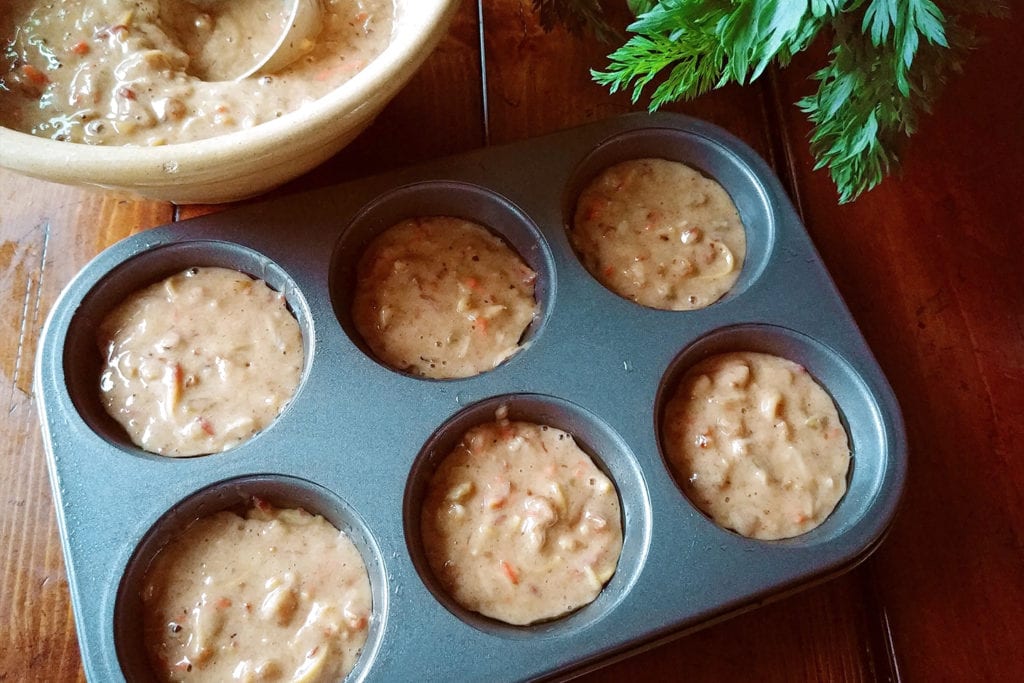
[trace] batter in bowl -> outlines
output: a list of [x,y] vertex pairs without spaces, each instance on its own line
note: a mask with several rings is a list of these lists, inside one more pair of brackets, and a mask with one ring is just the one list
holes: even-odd
[[306,53],[280,72],[234,80],[274,44],[286,18],[282,0],[40,0],[7,0],[12,6],[0,11],[0,30],[5,49],[0,54],[0,125],[53,140],[103,145],[162,145],[203,139],[251,127],[295,111],[352,78],[388,46],[395,14],[392,0],[322,0],[323,29],[305,45]]
[[706,307],[721,298],[737,280],[746,253],[746,237],[736,206],[721,185],[682,163],[654,158],[629,160],[607,168],[584,189],[579,198],[569,238],[584,267],[607,289],[647,307],[670,310],[690,310]]
[[456,378],[474,375],[492,369],[519,350],[521,339],[538,311],[534,292],[535,272],[501,239],[478,224],[460,218],[438,216],[404,220],[381,234],[369,245],[359,262],[352,312],[354,326],[378,359],[392,368],[430,378]]
[[692,501],[719,525],[755,539],[779,539],[800,535],[818,526],[828,517],[846,491],[846,477],[851,459],[848,438],[833,400],[803,367],[791,361],[764,353],[732,352],[705,359],[687,372],[665,408],[662,429],[664,450],[676,477]]
[[290,681],[294,683],[338,682],[352,669],[367,638],[371,607],[370,583],[362,558],[351,541],[322,517],[299,509],[280,509],[256,498],[243,517],[227,510],[197,520],[159,552],[146,574],[142,594],[145,644],[152,669],[161,681]]
[[107,315],[98,328],[97,343],[105,364],[100,380],[100,397],[108,413],[123,426],[133,442],[145,450],[167,456],[192,456],[231,449],[267,427],[288,403],[298,386],[304,359],[301,331],[283,295],[243,273],[226,268],[191,268],[135,293]]
[[559,617],[592,602],[614,573],[623,544],[619,497],[612,483],[566,432],[546,425],[508,420],[504,409],[499,409],[496,421],[471,428],[433,474],[422,509],[421,534],[428,563],[445,590],[464,608],[510,624],[523,625]]

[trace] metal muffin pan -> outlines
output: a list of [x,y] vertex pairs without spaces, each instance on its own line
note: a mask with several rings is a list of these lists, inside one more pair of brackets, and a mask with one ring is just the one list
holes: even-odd
[[[866,557],[880,542],[896,511],[906,473],[906,438],[897,402],[784,192],[768,166],[747,146],[718,127],[682,116],[634,114],[503,147],[491,148],[367,179],[156,228],[126,239],[100,254],[70,284],[51,312],[37,360],[36,388],[85,673],[95,681],[149,678],[140,642],[138,589],[146,566],[168,537],[202,514],[241,505],[253,494],[322,514],[353,537],[369,569],[374,603],[370,637],[350,680],[518,680],[569,676],[847,570]],[[516,416],[569,430],[616,483],[623,509],[624,545],[617,572],[595,602],[561,619],[528,627],[514,627],[466,612],[443,593],[425,561],[417,522],[426,483],[437,462],[467,428],[488,419],[502,403]],[[284,292],[302,330],[306,356],[301,384],[289,406],[267,430],[229,452],[187,459],[162,458],[139,450],[104,412],[97,397],[99,361],[93,336],[100,318],[129,293],[194,264],[239,268]],[[797,538],[770,542],[747,539],[717,526],[692,505],[670,475],[659,445],[660,412],[674,383],[689,366],[712,353],[741,349],[771,352],[803,364],[834,398],[851,439],[853,455],[847,493],[823,525]],[[348,309],[356,259],[371,237],[403,217],[451,214],[483,223],[504,237],[538,273],[539,314],[521,351],[492,371],[466,379],[431,381],[393,371],[374,360],[354,331]],[[729,295],[706,309],[676,312],[643,308],[606,290],[585,271],[570,247],[565,230],[579,192],[601,169],[625,159],[649,156],[681,160],[718,180],[735,200],[747,232],[748,252],[741,276]]]

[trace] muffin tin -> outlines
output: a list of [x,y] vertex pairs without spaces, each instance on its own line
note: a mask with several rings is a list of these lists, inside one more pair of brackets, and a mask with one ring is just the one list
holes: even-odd
[[[765,162],[737,138],[707,123],[674,114],[634,114],[511,145],[491,148],[371,178],[156,228],[124,240],[99,255],[69,285],[50,314],[37,362],[36,390],[84,666],[91,680],[149,680],[140,639],[138,590],[147,564],[169,537],[197,516],[244,505],[250,495],[322,514],[354,539],[369,569],[374,605],[369,639],[350,680],[515,680],[566,677],[849,569],[879,544],[896,510],[907,470],[905,434],[897,402],[782,189]],[[463,610],[441,591],[425,560],[417,522],[426,484],[432,470],[469,426],[492,419],[497,406],[508,405],[511,418],[543,422],[571,432],[616,484],[622,502],[624,543],[618,571],[593,603],[561,619],[526,627],[512,627]],[[96,394],[100,360],[93,335],[102,316],[131,292],[192,265],[228,266],[244,271],[283,291],[304,335],[305,364],[298,392],[276,422],[249,442],[224,453],[180,460],[139,451],[104,411]],[[850,437],[853,454],[847,494],[823,525],[797,538],[769,542],[747,539],[715,525],[689,502],[670,474],[659,447],[659,414],[674,383],[691,364],[711,354],[736,348],[775,353],[803,364],[834,398]],[[372,236],[406,216],[450,214],[482,223],[504,237],[536,272],[539,313],[520,352],[490,372],[466,379],[430,381],[396,372],[375,361],[354,330],[348,310],[357,258]],[[652,156],[683,161],[719,181],[733,197],[747,230],[748,252],[739,281],[723,299],[706,309],[676,312],[643,308],[604,289],[580,265],[564,233],[579,192],[600,170],[621,160]]]

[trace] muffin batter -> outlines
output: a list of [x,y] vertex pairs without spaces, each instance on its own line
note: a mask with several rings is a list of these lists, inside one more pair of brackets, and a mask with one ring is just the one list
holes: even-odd
[[431,378],[454,378],[472,376],[493,368],[519,350],[522,336],[536,315],[537,305],[533,294],[536,275],[505,242],[478,224],[452,217],[431,217],[405,220],[375,238],[360,259],[352,312],[355,327],[376,356],[392,368]]
[[639,159],[619,163],[607,169],[585,188],[578,201],[573,225],[569,231],[570,241],[586,269],[604,286],[623,297],[648,307],[670,310],[690,310],[708,306],[723,296],[734,284],[742,267],[746,246],[744,229],[734,204],[721,185],[682,163],[658,159]]
[[304,55],[278,73],[233,81],[272,47],[283,23],[283,0],[65,0],[10,0],[11,6],[0,9],[0,31],[5,44],[0,63],[0,125],[55,140],[95,144],[158,145],[202,139],[250,127],[281,116],[319,98],[351,78],[386,47],[391,37],[394,9],[391,0],[323,0],[323,27]]
[[825,521],[845,492],[850,456],[847,436],[833,401],[802,366],[785,359],[761,353],[732,352],[705,359],[688,371],[666,407],[662,429],[664,449],[676,476],[691,500],[718,524],[749,537],[761,539],[787,538],[807,532]]
[[456,602],[468,609],[511,624],[522,625],[559,617],[593,601],[614,573],[623,544],[618,495],[611,482],[565,432],[549,426],[508,420],[501,410],[496,421],[471,428],[433,474],[422,510],[421,531],[427,559],[437,579]]
[[353,667],[367,637],[371,608],[370,584],[362,558],[352,542],[323,518],[298,509],[278,509],[257,498],[243,518],[226,510],[198,520],[160,551],[147,573],[143,589],[144,637],[150,664],[160,681],[289,681],[306,683],[340,681]]
[[291,398],[299,382],[304,356],[300,329],[282,294],[242,273],[225,268],[192,268],[137,292],[106,316],[98,330],[97,343],[106,363],[100,379],[101,398],[108,413],[123,425],[132,441],[145,450],[169,456],[190,456],[226,450],[250,438],[271,423]]

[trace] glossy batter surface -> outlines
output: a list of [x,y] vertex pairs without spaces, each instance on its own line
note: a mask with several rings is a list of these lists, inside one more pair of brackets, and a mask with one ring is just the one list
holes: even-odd
[[240,272],[222,268],[191,268],[133,294],[107,315],[98,329],[97,342],[105,364],[100,380],[100,397],[108,413],[124,427],[132,441],[143,449],[168,456],[189,456],[223,451],[241,443],[268,426],[291,399],[299,383],[304,359],[301,331],[282,294]]
[[832,399],[802,366],[780,357],[750,352],[734,352],[707,358],[688,371],[666,406],[662,428],[663,445],[676,476],[691,500],[718,524],[754,539],[776,539],[796,536],[814,528],[826,520],[846,491],[846,477],[851,457],[848,438]]
[[465,608],[507,623],[521,625],[556,618],[592,602],[614,573],[623,544],[619,498],[612,483],[566,432],[544,425],[510,421],[499,414],[499,420],[471,428],[433,474],[422,510],[421,532],[427,558],[436,577],[453,599]]
[[360,259],[352,311],[354,325],[377,358],[396,369],[431,378],[454,378],[474,375],[494,368],[520,349],[521,339],[538,311],[533,287],[536,275],[504,241],[476,223],[453,217],[430,217],[405,220],[375,238]]
[[370,584],[362,558],[352,542],[323,518],[298,509],[279,509],[257,499],[243,517],[227,510],[199,519],[160,551],[146,575],[142,596],[146,648],[153,671],[162,681],[286,681],[306,683],[339,681],[352,669],[367,637],[371,608]]
[[323,26],[298,59],[278,73],[234,81],[272,47],[285,20],[282,0],[51,0],[14,0],[0,11],[0,29],[5,48],[0,61],[0,125],[55,140],[108,145],[158,145],[202,139],[254,126],[291,112],[320,97],[351,78],[387,46],[391,36],[394,10],[391,0],[323,0]]
[[671,310],[688,310],[706,307],[721,298],[734,284],[742,267],[746,250],[745,232],[735,205],[720,184],[683,164],[662,159],[637,159],[619,163],[605,170],[586,187],[579,197],[573,225],[569,231],[570,241],[586,269],[609,290],[647,307]]

